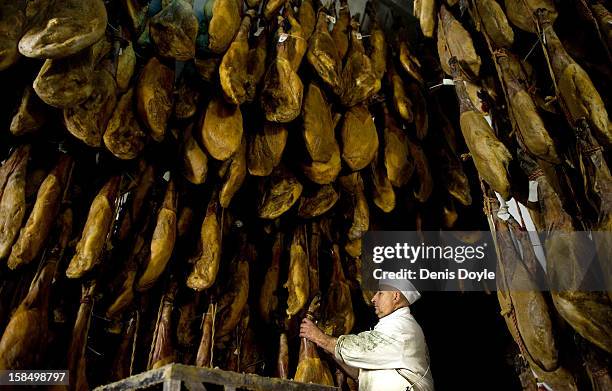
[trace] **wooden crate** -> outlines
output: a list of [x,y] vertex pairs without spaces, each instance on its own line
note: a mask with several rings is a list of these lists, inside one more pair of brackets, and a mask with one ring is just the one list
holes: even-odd
[[263,377],[258,375],[239,373],[217,369],[211,369],[172,363],[159,368],[147,371],[107,385],[97,387],[93,391],[138,390],[163,387],[163,391],[178,391],[182,390],[197,391],[207,391],[206,385],[222,386],[225,391],[246,390],[271,391],[338,391],[338,388],[309,383],[307,384],[276,378]]

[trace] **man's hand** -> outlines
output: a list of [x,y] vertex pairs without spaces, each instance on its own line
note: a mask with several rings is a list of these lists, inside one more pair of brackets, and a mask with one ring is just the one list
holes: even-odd
[[319,329],[319,328],[311,319],[304,318],[300,326],[300,336],[309,340],[332,355],[336,354],[335,353],[335,346],[338,339],[330,336],[329,336]]
[[300,331],[299,336],[308,339],[318,345],[317,341],[321,339],[320,337],[324,334],[313,321],[305,317],[300,324]]
[[358,379],[359,373],[358,369],[349,366],[335,357],[335,350],[337,339],[326,334],[312,321],[310,319],[304,318],[300,326],[300,336],[311,341],[333,356],[336,361],[350,377],[356,380]]

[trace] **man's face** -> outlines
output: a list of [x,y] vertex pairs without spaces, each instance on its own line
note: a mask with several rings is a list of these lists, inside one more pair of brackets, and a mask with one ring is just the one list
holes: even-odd
[[378,318],[381,318],[388,315],[394,311],[397,301],[396,294],[402,294],[397,291],[384,290],[386,291],[377,291],[373,297],[371,301],[374,304],[375,312]]

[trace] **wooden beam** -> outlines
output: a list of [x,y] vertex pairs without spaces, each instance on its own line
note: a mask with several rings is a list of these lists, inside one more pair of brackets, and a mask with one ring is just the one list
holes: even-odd
[[265,377],[257,375],[239,373],[217,369],[202,368],[180,364],[172,364],[172,378],[187,381],[206,383],[250,389],[250,390],[283,391],[337,391],[338,388],[309,383],[309,384],[302,383],[276,378]]
[[131,376],[122,380],[102,386],[97,387],[95,390],[99,391],[132,390],[149,387],[162,383],[166,378],[170,378],[171,367],[167,366],[162,367]]
[[163,385],[163,391],[181,391],[181,383],[183,383],[179,380],[171,379],[165,379]]
[[96,391],[133,390],[146,388],[163,383],[165,391],[180,390],[180,384],[184,382],[185,386],[192,391],[206,391],[205,386],[201,383],[208,384],[221,385],[229,389],[238,389],[277,391],[339,391],[338,388],[310,383],[306,384],[278,378],[272,378],[249,374],[239,373],[217,369],[203,368],[179,364],[168,364],[168,365],[123,379],[117,382],[95,388]]

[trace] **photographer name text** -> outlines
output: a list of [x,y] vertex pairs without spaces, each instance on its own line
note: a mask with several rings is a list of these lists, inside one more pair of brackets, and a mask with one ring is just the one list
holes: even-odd
[[458,269],[455,271],[450,271],[447,269],[444,271],[433,271],[421,268],[418,271],[409,269],[402,269],[398,271],[386,271],[382,269],[373,269],[373,277],[378,280],[471,280],[476,281],[495,280],[495,272],[487,269],[479,271],[474,271],[466,269]]

